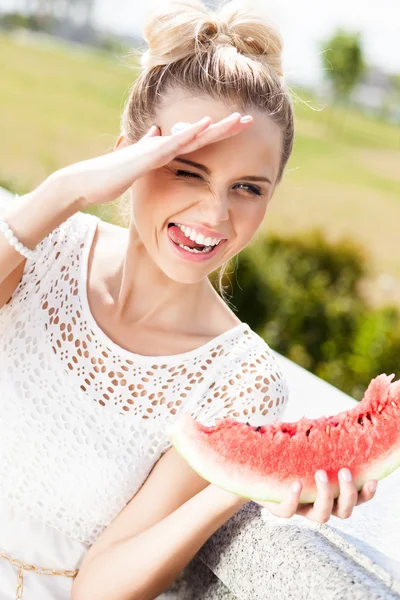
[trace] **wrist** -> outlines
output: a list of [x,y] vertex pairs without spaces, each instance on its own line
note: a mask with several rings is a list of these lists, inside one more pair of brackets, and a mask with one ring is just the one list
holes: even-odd
[[64,211],[66,217],[71,216],[77,212],[83,210],[86,206],[85,198],[79,195],[75,190],[70,176],[62,169],[53,173],[33,192],[54,203]]

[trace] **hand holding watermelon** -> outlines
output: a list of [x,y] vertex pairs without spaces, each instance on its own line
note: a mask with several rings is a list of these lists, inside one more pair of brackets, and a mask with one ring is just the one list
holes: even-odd
[[[260,504],[276,516],[289,518],[296,513],[319,523],[326,523],[332,514],[342,519],[350,517],[355,507],[373,498],[375,492],[369,490],[370,486],[400,467],[400,380],[390,383],[395,375],[382,374],[371,381],[362,401],[355,407],[331,416],[311,420],[304,417],[296,422],[276,422],[256,427],[229,418],[218,420],[214,426],[204,426],[185,412],[169,431],[171,442],[186,461],[204,479],[227,491]],[[343,481],[338,474],[344,468],[350,469],[352,481]],[[320,482],[316,476],[317,471],[326,471],[328,482]],[[302,488],[297,492],[291,491],[294,482],[300,482]]]
[[359,493],[353,481],[347,481],[339,477],[340,491],[338,498],[334,497],[335,489],[333,485],[328,482],[320,481],[316,471],[315,480],[317,484],[317,497],[315,503],[299,504],[302,487],[301,481],[297,482],[301,485],[296,492],[292,487],[288,497],[278,505],[273,502],[264,502],[253,500],[258,504],[268,509],[273,515],[283,518],[290,518],[295,514],[301,515],[312,521],[322,523],[326,523],[332,515],[342,519],[349,518],[352,514],[354,507],[364,503],[373,498],[376,492],[377,480],[371,480],[365,483]]

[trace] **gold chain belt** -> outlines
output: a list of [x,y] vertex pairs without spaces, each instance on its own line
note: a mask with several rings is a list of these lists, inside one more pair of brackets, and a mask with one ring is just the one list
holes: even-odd
[[67,570],[61,571],[48,568],[38,568],[31,564],[25,564],[21,561],[14,558],[2,551],[0,554],[0,558],[4,558],[10,562],[10,563],[19,567],[17,578],[16,600],[20,600],[22,597],[24,587],[23,570],[25,569],[28,571],[34,571],[39,574],[52,575],[59,575],[72,578],[75,578],[79,571],[79,569],[75,570]]

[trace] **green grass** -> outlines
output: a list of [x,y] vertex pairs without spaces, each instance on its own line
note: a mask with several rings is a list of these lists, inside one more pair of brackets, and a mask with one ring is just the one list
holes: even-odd
[[2,158],[0,168],[0,181],[13,182],[13,189],[21,193],[30,189],[58,168],[111,150],[119,131],[119,116],[133,80],[133,72],[110,55],[92,51],[71,51],[57,44],[43,46],[18,43],[4,36],[0,36],[0,127],[1,131],[0,150]]
[[[306,93],[298,91],[303,102],[295,100],[296,137],[294,149],[283,181],[276,191],[265,220],[265,230],[287,234],[320,226],[332,240],[348,235],[359,242],[370,257],[371,278],[365,289],[376,304],[393,300],[400,304],[400,261],[398,225],[400,221],[400,128],[342,107],[334,109]],[[118,57],[104,52],[85,49],[76,49],[58,42],[42,42],[30,37],[22,41],[0,34],[0,155],[0,185],[20,194],[32,189],[54,170],[75,162],[111,151],[118,135],[120,115],[136,73],[122,57],[129,50],[122,47]],[[378,272],[391,273],[398,281],[392,295],[383,295],[373,281]],[[99,208],[103,218],[115,219],[115,206]]]
[[304,93],[299,94],[302,101],[295,100],[295,112],[297,119],[305,122],[318,123],[319,127],[329,135],[329,140],[333,143],[337,142],[353,148],[366,146],[379,149],[384,148],[396,150],[400,150],[400,133],[399,128],[375,118],[354,110],[339,106],[333,107]]

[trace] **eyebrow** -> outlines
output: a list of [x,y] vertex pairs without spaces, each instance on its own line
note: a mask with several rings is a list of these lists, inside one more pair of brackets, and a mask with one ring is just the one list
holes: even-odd
[[[176,157],[172,160],[185,164],[190,165],[199,169],[200,170],[204,171],[207,175],[211,175],[211,170],[206,166],[196,162],[186,159]],[[250,181],[267,182],[271,184],[273,183],[269,179],[265,177],[255,176],[244,176],[237,179]]]

